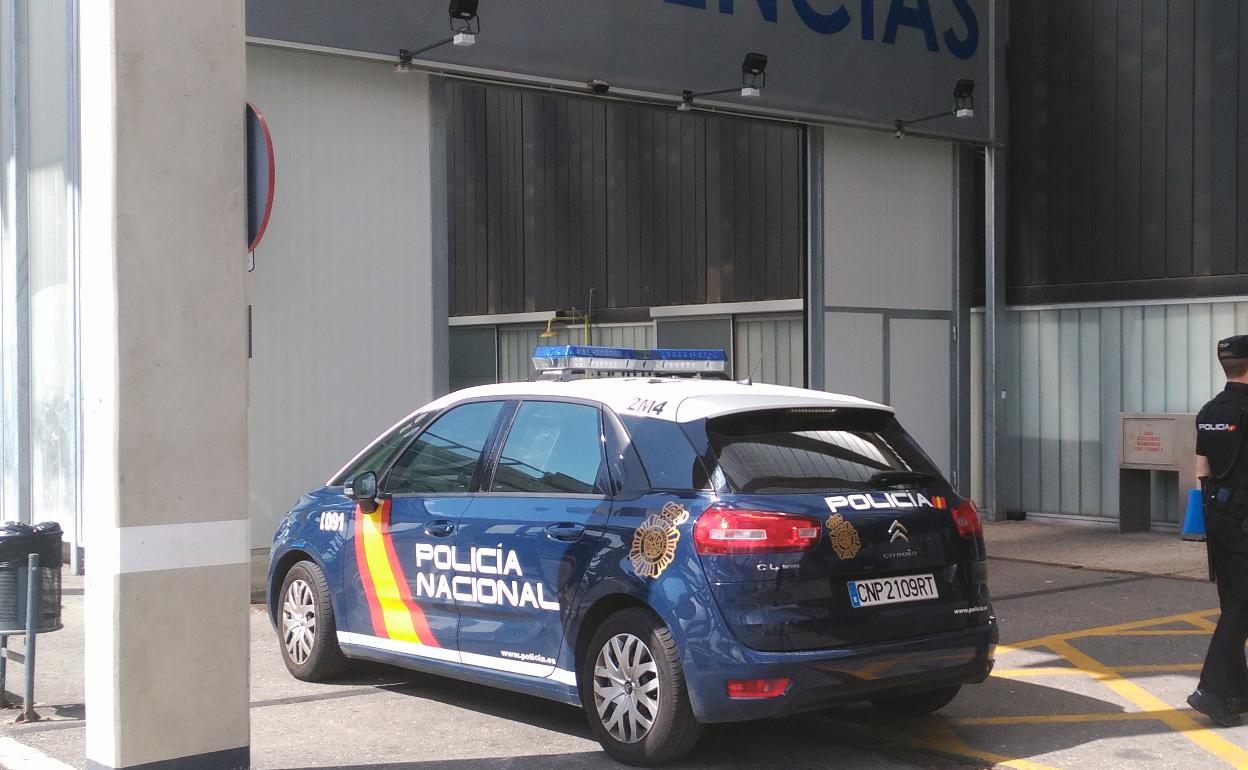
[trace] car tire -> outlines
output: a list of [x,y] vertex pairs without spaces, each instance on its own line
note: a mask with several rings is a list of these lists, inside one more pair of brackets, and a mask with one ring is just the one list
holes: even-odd
[[691,709],[678,648],[669,628],[650,612],[640,608],[630,608],[611,615],[596,629],[581,663],[579,680],[581,700],[596,738],[611,757],[629,765],[647,767],[672,761],[688,753],[700,738],[702,728]]
[[277,614],[279,645],[284,662],[292,675],[303,681],[317,682],[331,679],[342,674],[346,668],[347,661],[338,644],[330,590],[323,572],[316,563],[304,560],[293,565],[285,576],[278,599]]
[[872,704],[878,709],[891,715],[908,716],[920,716],[935,712],[952,702],[962,688],[959,684],[934,690],[890,698],[872,699]]

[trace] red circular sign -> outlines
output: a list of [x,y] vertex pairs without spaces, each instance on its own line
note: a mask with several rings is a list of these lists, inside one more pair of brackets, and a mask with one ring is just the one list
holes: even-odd
[[273,204],[275,185],[275,160],[273,143],[269,128],[263,116],[252,104],[248,103],[246,109],[247,233],[248,251],[254,251],[264,235],[267,228]]

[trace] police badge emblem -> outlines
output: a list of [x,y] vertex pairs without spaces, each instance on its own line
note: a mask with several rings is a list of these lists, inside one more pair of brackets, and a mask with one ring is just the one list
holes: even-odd
[[844,519],[842,515],[838,513],[831,516],[827,519],[825,525],[827,529],[829,538],[836,554],[841,559],[854,559],[861,547],[861,542],[858,533],[851,523]]
[[677,527],[688,520],[689,514],[686,509],[674,502],[666,502],[659,512],[649,514],[635,531],[628,557],[636,573],[641,577],[656,578],[673,562],[680,535]]

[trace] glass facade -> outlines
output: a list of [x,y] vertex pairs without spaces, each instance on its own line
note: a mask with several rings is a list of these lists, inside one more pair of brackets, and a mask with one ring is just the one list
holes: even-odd
[[4,116],[4,248],[0,263],[0,338],[0,412],[4,417],[0,456],[4,483],[0,489],[0,515],[5,520],[58,521],[71,541],[76,543],[80,520],[78,485],[79,423],[77,328],[75,307],[77,263],[76,250],[75,31],[76,3],[72,0],[5,0],[2,44],[5,64],[12,63],[3,77],[4,94],[17,109]]

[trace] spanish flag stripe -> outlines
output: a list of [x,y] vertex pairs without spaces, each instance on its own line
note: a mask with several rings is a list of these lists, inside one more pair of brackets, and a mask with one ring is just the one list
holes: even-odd
[[426,645],[436,647],[440,646],[428,625],[423,611],[412,597],[410,585],[407,581],[394,548],[393,540],[390,536],[389,517],[390,512],[387,501],[384,542],[389,562],[393,566],[393,570],[399,591],[399,598],[407,609],[410,618],[415,631],[422,643]]
[[417,634],[411,614],[401,598],[399,584],[386,545],[387,538],[384,528],[389,516],[390,501],[386,500],[376,512],[361,516],[365,556],[365,562],[372,577],[386,632],[387,637],[394,640],[420,644],[423,640]]
[[373,633],[376,636],[385,637],[385,629],[384,620],[365,552],[363,522],[366,517],[357,504],[355,515],[355,531],[354,544],[355,552],[361,583],[368,606]]

